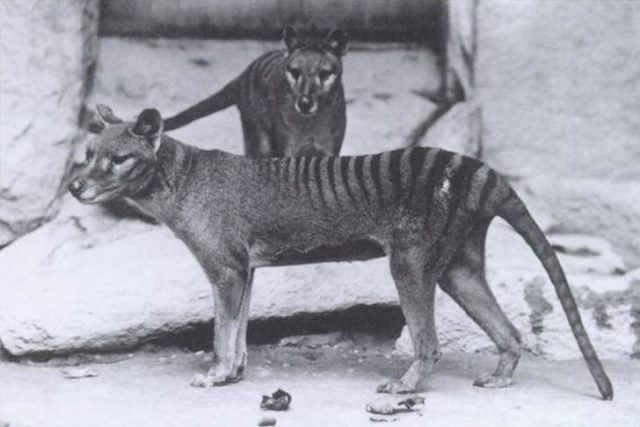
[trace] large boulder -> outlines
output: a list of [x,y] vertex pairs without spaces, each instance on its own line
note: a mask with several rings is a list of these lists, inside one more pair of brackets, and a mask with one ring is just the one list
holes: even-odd
[[2,179],[0,183],[0,247],[37,226],[49,216],[71,154],[87,86],[87,74],[94,63],[97,44],[97,0],[46,0],[37,2],[25,1],[0,1],[0,25],[2,32],[0,39],[0,144]]
[[625,1],[577,1],[495,0],[479,2],[477,12],[476,94],[483,109],[484,126],[483,143],[483,158],[507,176],[527,180],[542,176],[570,181],[548,181],[548,188],[539,187],[535,194],[545,202],[544,208],[558,219],[557,231],[591,233],[595,232],[613,242],[631,266],[640,267],[640,241],[637,237],[640,176],[637,160],[640,156],[639,133],[640,85],[636,84],[638,74],[636,65],[628,59],[640,56],[640,45],[636,38],[640,3]]
[[[101,207],[81,205],[69,197],[63,205],[59,217],[0,252],[0,271],[4,272],[0,286],[0,340],[8,352],[15,355],[43,352],[63,353],[81,350],[100,350],[130,347],[163,334],[179,331],[193,324],[210,321],[214,314],[210,285],[192,255],[166,228],[126,218],[117,219],[104,213]],[[279,318],[304,313],[330,312],[358,305],[396,305],[397,296],[385,258],[366,262],[314,265],[257,269],[251,311],[251,319]],[[491,229],[488,245],[489,279],[500,302],[524,335],[527,348],[550,357],[575,356],[568,327],[539,263],[522,240],[498,221]],[[578,236],[554,236],[552,240],[558,249],[580,302],[587,325],[599,348],[606,348],[608,356],[628,355],[635,338],[628,328],[632,322],[630,288],[622,259],[601,239]],[[486,337],[449,298],[439,292],[437,313],[439,329],[445,349],[475,351],[493,346]]]
[[466,102],[459,102],[454,105],[430,127],[424,136],[418,140],[418,146],[434,146],[478,158],[481,154],[481,141],[482,111],[480,106],[471,100]]
[[478,2],[476,76],[477,94],[483,107],[485,131],[486,158],[501,170],[513,176],[530,177],[545,174],[577,178],[597,178],[640,179],[640,172],[636,160],[640,155],[640,146],[637,142],[640,126],[637,113],[640,109],[640,87],[634,83],[637,79],[637,67],[628,59],[640,56],[640,46],[636,36],[640,6],[639,2],[598,0],[594,1],[577,1],[494,0]]
[[[15,355],[39,352],[61,353],[82,350],[126,348],[164,333],[178,331],[192,324],[210,321],[214,315],[211,288],[201,268],[183,244],[165,227],[146,224],[134,219],[117,219],[103,214],[101,207],[83,206],[69,198],[57,218],[16,242],[0,254],[0,271],[4,272],[0,286],[0,340],[8,352]],[[397,298],[385,259],[365,263],[323,264],[295,267],[259,269],[256,275],[251,311],[251,319],[284,317],[300,313],[315,313],[343,309],[360,304],[393,304]]]
[[545,177],[524,180],[521,184],[527,197],[544,204],[551,219],[548,225],[551,231],[562,232],[599,234],[615,243],[616,250],[622,255],[629,266],[636,267],[640,266],[640,209],[640,180],[614,180],[593,178],[585,179],[564,179]]

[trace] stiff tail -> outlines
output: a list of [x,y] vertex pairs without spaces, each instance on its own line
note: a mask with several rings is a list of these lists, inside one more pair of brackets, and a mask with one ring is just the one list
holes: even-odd
[[217,112],[237,103],[238,81],[234,79],[218,92],[174,116],[164,120],[164,131],[174,130],[210,114]]
[[541,262],[550,277],[582,354],[604,400],[610,400],[614,397],[611,383],[595,351],[583,325],[576,303],[566,279],[564,272],[553,249],[543,233],[535,222],[519,197],[512,190],[510,195],[500,206],[497,211],[497,215],[507,221],[523,238],[527,242]]

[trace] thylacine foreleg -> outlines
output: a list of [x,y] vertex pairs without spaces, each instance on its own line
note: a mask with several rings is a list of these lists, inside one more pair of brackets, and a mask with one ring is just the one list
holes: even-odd
[[191,382],[192,385],[204,387],[240,381],[245,368],[247,356],[246,343],[246,335],[253,275],[253,269],[249,268],[248,262],[236,261],[224,265],[213,260],[217,259],[207,255],[208,251],[193,251],[201,262],[212,285],[215,309],[213,352],[213,364],[206,375],[196,375]]

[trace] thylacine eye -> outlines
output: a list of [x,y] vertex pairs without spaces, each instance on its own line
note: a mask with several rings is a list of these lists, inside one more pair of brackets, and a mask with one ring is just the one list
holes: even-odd
[[129,155],[113,155],[111,159],[113,164],[118,165],[122,164],[128,160],[133,158]]
[[329,70],[320,70],[319,73],[320,80],[324,82],[325,81],[333,74],[333,71]]
[[86,164],[90,163],[93,158],[95,154],[93,150],[87,150],[85,154],[85,159],[84,163]]
[[301,73],[300,69],[292,67],[288,67],[287,71],[291,76],[294,80],[298,80],[299,76],[300,78]]

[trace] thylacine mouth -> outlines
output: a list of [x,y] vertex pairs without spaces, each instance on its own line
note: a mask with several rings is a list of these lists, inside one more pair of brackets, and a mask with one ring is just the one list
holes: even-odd
[[315,115],[317,111],[317,109],[313,109],[309,111],[305,112],[296,107],[296,111],[302,116],[306,118],[311,117]]
[[91,197],[85,197],[81,194],[73,194],[75,198],[79,201],[84,204],[98,204],[107,200],[111,197],[108,197],[118,192],[122,187],[111,187]]

